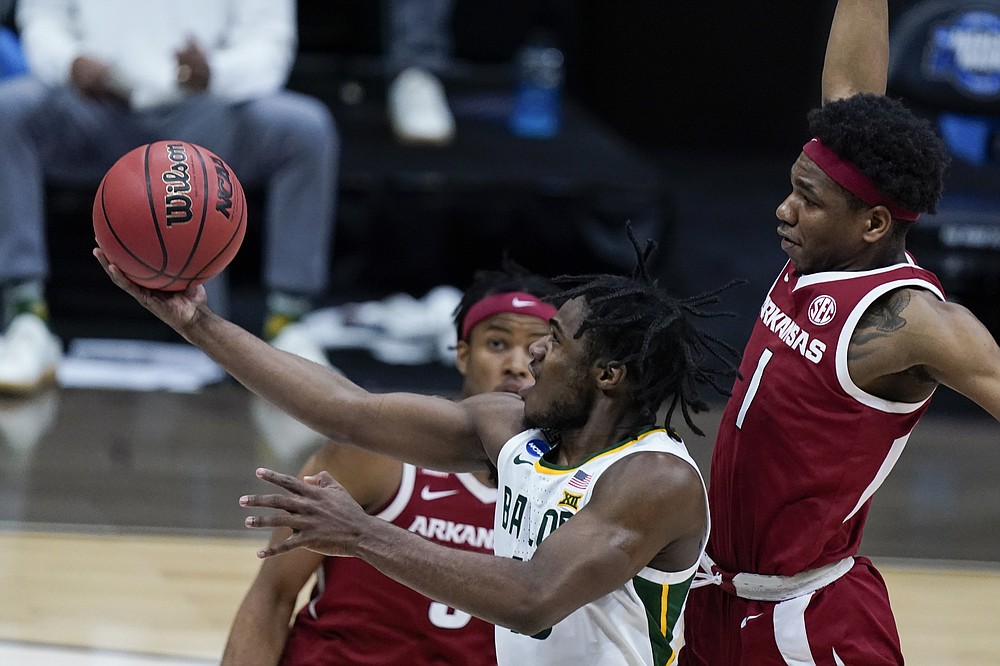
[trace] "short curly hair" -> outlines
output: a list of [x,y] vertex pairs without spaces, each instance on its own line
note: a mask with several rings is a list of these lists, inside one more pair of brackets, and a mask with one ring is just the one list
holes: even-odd
[[935,212],[943,190],[944,173],[950,161],[946,148],[928,121],[918,117],[900,102],[882,95],[863,93],[828,103],[808,113],[809,131],[842,158],[852,163],[878,187],[880,191],[899,205],[917,212]]

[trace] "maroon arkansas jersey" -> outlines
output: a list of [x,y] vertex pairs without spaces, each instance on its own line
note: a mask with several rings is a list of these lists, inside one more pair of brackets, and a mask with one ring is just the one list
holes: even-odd
[[[488,666],[496,664],[493,625],[432,600],[389,578],[359,559],[326,557],[309,603],[300,611],[289,634],[282,662],[285,666],[398,665],[464,664]],[[468,474],[447,474],[404,465],[402,480],[396,496],[376,516],[446,546],[492,554],[494,510],[497,492]]]
[[944,300],[943,289],[934,274],[908,262],[874,270],[798,275],[789,261],[775,282],[760,311],[742,360],[740,374],[724,413],[712,460],[709,492],[712,526],[707,552],[724,571],[792,575],[857,554],[870,498],[890,472],[930,399],[917,403],[891,402],[866,393],[853,383],[847,371],[848,344],[861,317],[872,301],[901,286],[925,289]]

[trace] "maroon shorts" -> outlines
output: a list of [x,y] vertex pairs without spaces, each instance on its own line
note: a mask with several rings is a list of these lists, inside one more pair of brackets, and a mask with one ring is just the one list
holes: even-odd
[[714,584],[690,590],[684,615],[685,643],[677,661],[682,665],[722,666],[795,665],[837,666],[861,664],[872,666],[903,664],[900,643],[885,584],[879,573],[867,558],[857,558],[853,568],[836,581],[813,593],[779,603],[745,600],[726,593]]

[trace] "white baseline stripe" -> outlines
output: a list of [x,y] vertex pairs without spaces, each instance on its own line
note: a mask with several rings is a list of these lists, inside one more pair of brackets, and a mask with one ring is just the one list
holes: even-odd
[[110,650],[101,650],[55,646],[23,642],[17,643],[0,641],[0,664],[15,664],[41,666],[205,666],[219,662],[209,660]]

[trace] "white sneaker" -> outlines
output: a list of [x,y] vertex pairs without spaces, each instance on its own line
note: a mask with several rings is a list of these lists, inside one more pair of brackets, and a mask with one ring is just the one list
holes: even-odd
[[60,398],[60,392],[56,389],[48,389],[27,398],[10,398],[0,401],[0,443],[5,441],[10,449],[21,459],[27,459],[35,450],[39,442],[54,423],[58,413]]
[[402,71],[389,86],[387,102],[390,123],[398,139],[404,143],[441,145],[449,143],[455,135],[455,120],[449,108],[443,87],[439,79],[429,72],[421,68],[411,67]]
[[[302,463],[297,458],[302,452],[318,448],[325,440],[323,436],[263,399],[253,395],[251,406],[252,418],[270,452],[274,455],[285,465],[296,459],[296,465]],[[288,324],[269,342],[273,347],[336,370],[327,357],[325,352],[307,326],[302,323],[297,322]]]
[[26,395],[34,393],[45,386],[54,383],[58,366],[62,358],[62,343],[48,328],[41,318],[33,314],[26,313],[17,316],[12,320],[6,332],[0,352],[0,393]]
[[333,367],[322,348],[310,334],[306,327],[299,323],[289,323],[269,342],[273,347],[298,356],[330,368]]
[[250,406],[253,421],[267,449],[269,456],[268,462],[278,465],[274,468],[300,467],[304,461],[302,459],[303,455],[316,450],[322,445],[326,438],[259,396],[252,395]]

